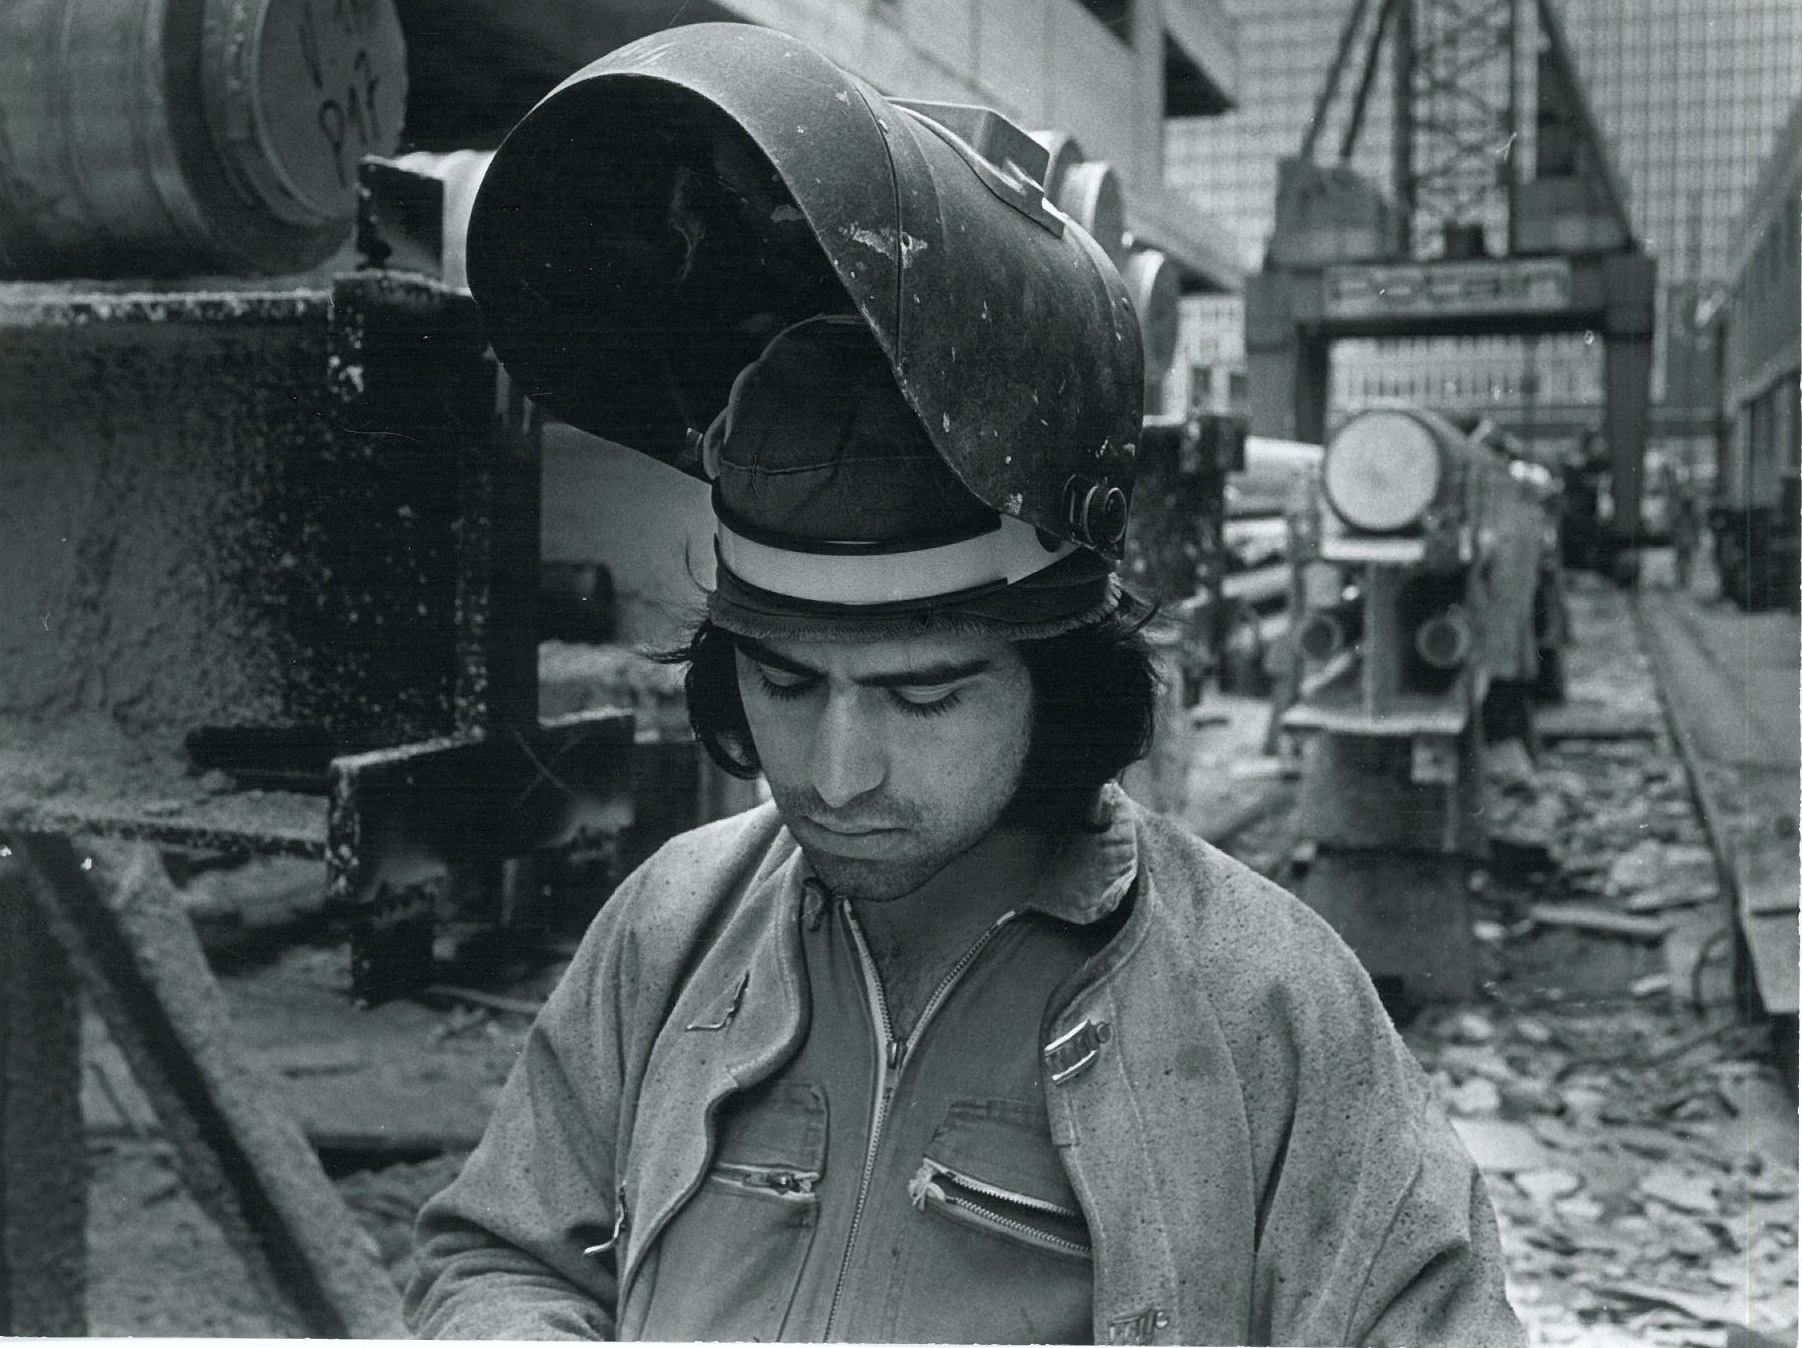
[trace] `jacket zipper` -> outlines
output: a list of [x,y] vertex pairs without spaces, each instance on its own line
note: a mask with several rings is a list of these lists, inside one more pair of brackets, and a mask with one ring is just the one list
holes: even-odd
[[1090,1243],[1055,1234],[997,1209],[998,1203],[1078,1223],[1084,1220],[1079,1211],[1026,1194],[990,1185],[926,1157],[909,1190],[914,1206],[924,1212],[930,1199],[970,1214],[980,1223],[1001,1227],[1033,1243],[1085,1257],[1093,1257]]
[[610,1234],[606,1240],[584,1248],[582,1254],[590,1257],[613,1253],[618,1257],[620,1244],[628,1222],[625,1186],[623,1182],[617,1187],[616,1198],[615,1217]]
[[778,1167],[760,1166],[720,1162],[713,1167],[710,1177],[732,1187],[782,1196],[812,1196],[821,1177],[820,1172]]
[[880,976],[853,908],[847,901],[843,907],[859,961],[872,1015],[880,1036],[876,1084],[877,1088],[863,1170],[841,1264],[834,1287],[824,1339],[833,1340],[836,1319],[868,1196],[889,1107],[900,1073],[929,1023],[968,968],[1005,923],[1015,917],[1013,911],[1005,912],[987,928],[949,971],[934,990],[906,1041],[896,1040]]

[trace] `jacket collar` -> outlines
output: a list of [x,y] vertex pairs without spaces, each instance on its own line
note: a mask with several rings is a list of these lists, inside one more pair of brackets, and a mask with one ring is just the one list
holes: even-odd
[[1071,835],[1062,842],[1031,897],[1021,907],[1078,925],[1090,925],[1111,915],[1129,892],[1138,870],[1137,832],[1129,799],[1119,787],[1111,783],[1104,787],[1100,804],[1104,825],[1100,832]]

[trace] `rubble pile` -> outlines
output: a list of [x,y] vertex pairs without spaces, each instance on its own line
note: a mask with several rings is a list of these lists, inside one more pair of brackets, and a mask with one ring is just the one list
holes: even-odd
[[1507,936],[1524,937],[1559,929],[1618,938],[1627,948],[1586,948],[1581,953],[1589,961],[1633,969],[1640,993],[1667,991],[1697,1007],[1723,995],[1729,930],[1714,854],[1708,847],[1680,764],[1665,737],[1567,742],[1542,753],[1537,770],[1500,753],[1489,786],[1495,859],[1491,907],[1499,921],[1480,924],[1477,935],[1492,947]]
[[1657,713],[1656,695],[1624,595],[1581,583],[1572,593],[1575,630],[1570,702],[1543,723],[1562,727],[1534,756],[1515,743],[1490,755],[1488,805],[1495,856],[1477,905],[1486,976],[1484,1004],[1428,1012],[1404,1030],[1486,1177],[1502,1228],[1512,1297],[1536,1345],[1741,1345],[1748,1330],[1779,1342],[1797,1342],[1797,1139],[1795,1102],[1776,1067],[1767,1028],[1747,1022],[1736,1003],[1728,906],[1682,766]]
[[1679,769],[1663,740],[1573,743],[1544,754],[1539,771],[1493,783],[1502,846],[1478,931],[1490,961],[1489,1006],[1425,1016],[1406,1032],[1487,1178],[1501,1220],[1513,1297],[1537,1344],[1724,1345],[1734,1325],[1795,1342],[1797,1317],[1797,1187],[1795,1115],[1761,1028],[1745,1024],[1733,1004],[1727,910]]
[[[1729,1327],[1742,1326],[1793,1343],[1797,1318],[1797,1171],[1793,1111],[1755,1033],[1728,1016],[1696,1025],[1665,1002],[1574,1000],[1569,1006],[1449,1011],[1421,1018],[1406,1035],[1428,1068],[1467,1146],[1485,1173],[1502,1228],[1512,1298],[1536,1344],[1724,1346]],[[1770,1125],[1788,1114],[1791,1127]]]

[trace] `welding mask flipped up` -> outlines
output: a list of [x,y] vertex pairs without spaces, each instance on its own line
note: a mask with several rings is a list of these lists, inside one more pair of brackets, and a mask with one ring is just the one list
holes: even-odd
[[[721,569],[714,617],[747,635],[865,635],[942,623],[1038,637],[1107,612],[1125,528],[1142,407],[1142,349],[1135,309],[1115,267],[1096,242],[1043,198],[1044,150],[986,110],[893,102],[796,40],[767,28],[699,23],[641,39],[586,67],[547,95],[512,131],[489,165],[469,221],[467,274],[497,353],[526,392],[564,421],[714,481]],[[830,447],[881,427],[888,446],[829,464],[797,446],[782,420],[817,416],[811,440]],[[910,531],[896,511],[926,479],[939,506]],[[823,472],[830,491],[765,491],[785,474]],[[765,448],[745,451],[750,427]]]

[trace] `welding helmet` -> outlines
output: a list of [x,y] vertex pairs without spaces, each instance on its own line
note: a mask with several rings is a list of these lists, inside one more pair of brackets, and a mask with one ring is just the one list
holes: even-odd
[[[1043,198],[1043,148],[987,110],[894,102],[791,37],[752,25],[697,23],[633,42],[583,69],[548,94],[509,134],[486,173],[468,224],[468,277],[497,353],[522,389],[566,422],[716,482],[723,582],[788,615],[898,617],[955,597],[967,613],[996,608],[995,593],[1080,574],[1092,603],[1070,594],[1023,619],[1034,634],[1093,616],[1123,542],[1143,400],[1142,343],[1130,295],[1104,249]],[[759,493],[724,502],[719,449],[753,422],[767,432],[768,389],[794,380],[823,349],[823,364],[863,391],[835,413],[894,430],[884,399],[912,414],[914,439],[942,464],[943,481],[975,499],[948,533],[873,538],[859,511],[840,511],[833,538],[759,517]],[[794,590],[762,582],[859,570],[805,566],[806,558],[879,558],[862,572],[895,577],[894,585]],[[880,370],[857,358],[846,322],[859,323]]]

